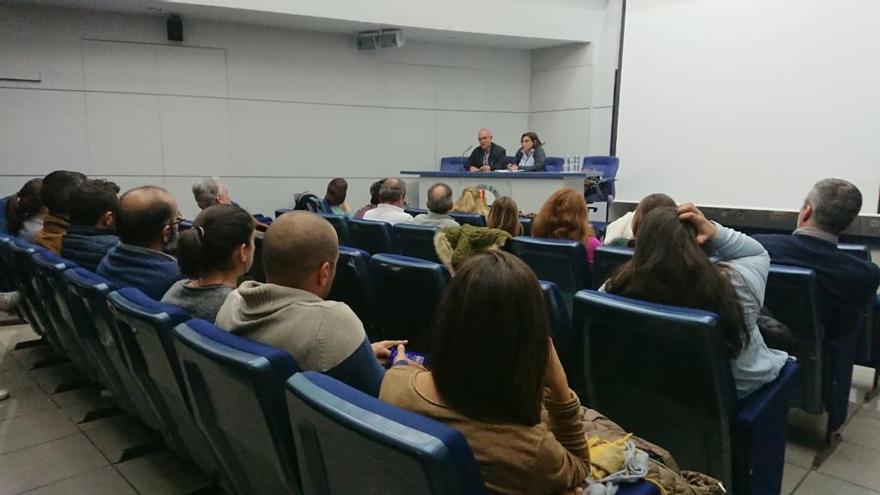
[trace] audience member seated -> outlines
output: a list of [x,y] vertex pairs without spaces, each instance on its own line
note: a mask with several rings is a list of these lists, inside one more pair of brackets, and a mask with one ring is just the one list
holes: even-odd
[[119,243],[119,239],[115,232],[115,222],[119,211],[118,186],[114,183],[101,180],[88,180],[75,188],[70,195],[70,226],[62,240],[62,256],[92,271],[96,271],[99,264],[108,251]]
[[[40,191],[43,179],[37,178],[30,180],[15,194],[7,198],[3,214],[5,215],[7,233],[18,236],[32,243],[34,234],[42,228],[43,220],[42,202],[40,198]],[[6,292],[0,292],[0,311],[8,312],[13,310],[20,300],[20,294],[15,290]],[[0,400],[2,400],[2,393],[0,393]]]
[[473,151],[467,160],[465,168],[471,172],[487,172],[495,170],[504,170],[507,166],[506,150],[502,147],[492,142],[493,136],[491,132],[487,129],[483,128],[478,131],[478,141],[479,145]]
[[512,237],[509,233],[499,229],[480,227],[466,224],[459,227],[446,229],[436,233],[434,239],[435,250],[441,261],[451,274],[455,274],[457,269],[466,261],[473,256],[493,250],[503,248]]
[[874,297],[880,282],[880,269],[873,263],[862,260],[837,250],[838,237],[854,222],[862,206],[862,195],[856,186],[842,179],[825,179],[818,182],[809,193],[800,209],[796,229],[791,235],[755,235],[755,239],[767,249],[773,263],[811,268],[816,272],[821,301],[820,317],[827,331],[851,328],[853,320]]
[[107,278],[120,287],[131,286],[139,289],[154,300],[160,300],[172,284],[182,278],[177,260],[163,251],[176,242],[181,218],[175,199],[164,189],[156,186],[142,186],[127,191],[120,199],[120,207],[116,222],[117,233],[121,243],[109,251],[99,264],[97,273]]
[[213,205],[228,204],[233,204],[230,198],[228,188],[225,184],[221,183],[217,177],[203,179],[192,186],[192,191],[196,202],[201,210]]
[[40,195],[43,179],[38,177],[26,182],[17,193],[8,198],[5,209],[7,232],[12,235],[16,235],[32,243],[34,235],[43,227],[43,205]]
[[376,208],[380,201],[379,197],[379,193],[382,185],[386,179],[382,179],[373,183],[370,188],[370,194],[371,196],[370,203],[361,208],[354,214],[354,218],[362,219],[365,213]]
[[673,199],[666,195],[661,193],[655,193],[644,197],[637,206],[634,212],[629,212],[609,224],[606,229],[604,241],[604,245],[614,246],[631,247],[635,246],[636,231],[639,223],[644,216],[655,208],[660,207],[675,207],[677,205]]
[[479,191],[476,187],[466,187],[462,192],[458,200],[454,203],[453,212],[472,214],[476,214],[484,216],[488,215],[489,209]]
[[429,212],[425,214],[420,214],[415,217],[413,223],[418,225],[435,226],[443,228],[452,227],[458,227],[460,224],[453,219],[447,214],[453,209],[453,191],[446,183],[438,183],[431,186],[428,191],[427,205]]
[[177,246],[178,262],[181,272],[186,278],[178,281],[171,286],[162,298],[162,302],[170,303],[185,309],[194,317],[214,322],[218,311],[228,296],[237,286],[239,277],[248,272],[253,261],[254,251],[255,222],[248,212],[235,205],[214,205],[202,210],[193,222],[193,226],[179,235]]
[[62,239],[69,226],[69,197],[72,190],[86,180],[86,176],[78,172],[59,170],[51,173],[44,178],[40,194],[42,202],[47,210],[43,220],[43,226],[33,237],[33,242],[43,247],[57,255],[61,255]]
[[[519,494],[552,494],[573,492],[591,473],[591,460],[598,462],[600,457],[591,455],[591,446],[623,439],[627,435],[621,428],[595,411],[581,408],[577,395],[569,388],[566,375],[551,340],[547,312],[539,284],[532,270],[514,255],[499,250],[470,258],[452,280],[437,311],[429,370],[398,358],[382,383],[380,398],[394,405],[432,418],[447,424],[463,433],[480,467],[483,480],[492,493]],[[719,493],[717,481],[696,473],[688,473],[688,479],[696,480],[693,487],[677,473],[675,461],[663,449],[635,437],[629,437],[638,447],[666,461],[666,466],[650,461],[647,477],[671,494],[698,494]],[[397,355],[403,355],[402,345]]]
[[491,207],[487,217],[487,226],[490,228],[499,229],[504,231],[515,237],[523,234],[523,227],[520,219],[518,206],[512,198],[508,196],[503,196],[495,200]]
[[366,212],[363,216],[364,220],[383,221],[391,224],[404,223],[413,223],[413,217],[404,211],[403,207],[405,203],[406,195],[406,186],[403,180],[395,178],[387,178],[380,187],[379,196],[380,204],[375,208]]
[[390,349],[403,341],[384,341],[370,345],[360,320],[345,303],[325,300],[333,284],[338,256],[338,242],[336,233],[330,223],[310,212],[294,211],[280,216],[267,230],[263,244],[263,261],[267,283],[247,281],[229,295],[216,317],[216,324],[231,332],[290,352],[302,369],[324,372],[370,395],[377,396],[384,372],[381,366],[390,358]]
[[[638,241],[633,259],[620,267],[605,285],[605,290],[622,296],[664,304],[706,310],[718,314],[729,356],[738,396],[745,397],[775,379],[789,357],[786,352],[767,348],[756,323],[763,302],[770,262],[767,252],[757,241],[741,233],[710,221],[691,203],[678,208],[658,207],[646,215],[638,228]],[[721,259],[718,265],[712,263],[709,252]]]
[[342,215],[350,218],[354,213],[352,209],[346,201],[348,182],[343,178],[333,178],[328,184],[324,200],[330,207],[333,214]]
[[582,242],[585,248],[588,262],[592,267],[594,250],[601,245],[589,221],[587,206],[581,193],[569,188],[565,188],[555,192],[546,200],[533,222],[532,229],[532,236],[555,239],[564,239]]
[[521,147],[517,152],[515,156],[514,163],[509,164],[507,167],[509,171],[531,171],[538,172],[546,170],[545,163],[546,155],[540,140],[535,132],[526,132],[521,137]]

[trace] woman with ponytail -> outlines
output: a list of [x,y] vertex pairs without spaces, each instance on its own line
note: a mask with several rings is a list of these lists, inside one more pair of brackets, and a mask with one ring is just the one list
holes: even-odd
[[249,270],[253,261],[255,225],[252,216],[236,205],[214,205],[202,210],[193,222],[192,228],[180,233],[177,246],[178,263],[182,273],[186,278],[172,285],[162,298],[162,302],[172,304],[185,309],[194,317],[214,322],[216,315],[229,293],[236,288],[239,277]]

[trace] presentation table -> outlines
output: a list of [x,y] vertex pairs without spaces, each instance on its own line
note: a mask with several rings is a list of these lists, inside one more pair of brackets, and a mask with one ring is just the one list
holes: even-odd
[[538,212],[546,199],[554,192],[563,188],[571,188],[579,191],[583,190],[585,179],[596,177],[596,173],[590,171],[572,172],[473,172],[409,171],[400,171],[401,175],[418,175],[420,207],[424,207],[427,199],[427,190],[434,184],[440,182],[447,183],[453,190],[456,199],[465,187],[476,187],[484,192],[487,203],[491,205],[499,196],[510,196],[515,200],[520,210],[527,213]]

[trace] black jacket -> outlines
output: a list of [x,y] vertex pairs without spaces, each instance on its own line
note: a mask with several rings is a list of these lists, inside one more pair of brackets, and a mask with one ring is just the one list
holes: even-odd
[[[538,146],[533,151],[534,163],[533,167],[523,168],[519,170],[539,172],[546,171],[545,161],[546,157],[543,146]],[[517,152],[513,164],[519,164],[524,154],[521,147]]]
[[[491,170],[507,169],[506,150],[502,147],[492,142],[489,152],[489,165]],[[484,150],[479,146],[474,149],[466,163],[465,169],[469,169],[471,166],[479,168],[483,165]]]
[[61,256],[74,262],[91,271],[96,271],[101,260],[111,248],[119,244],[119,239],[112,231],[102,230],[92,227],[71,225],[62,240],[62,247]]

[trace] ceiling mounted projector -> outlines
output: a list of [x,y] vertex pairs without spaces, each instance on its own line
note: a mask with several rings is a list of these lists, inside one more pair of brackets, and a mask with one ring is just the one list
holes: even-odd
[[373,50],[379,48],[398,48],[404,45],[405,39],[402,31],[398,29],[391,29],[379,31],[364,31],[357,33],[357,46],[359,50]]

